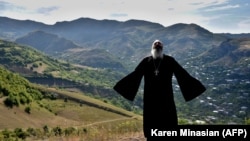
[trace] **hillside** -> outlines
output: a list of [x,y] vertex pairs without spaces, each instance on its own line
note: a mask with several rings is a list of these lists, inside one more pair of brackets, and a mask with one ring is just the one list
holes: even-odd
[[[56,130],[60,130],[60,134],[70,135],[74,135],[73,131],[78,133],[82,127],[88,134],[92,134],[95,136],[90,136],[86,134],[84,138],[92,138],[115,137],[119,129],[113,127],[121,126],[124,123],[128,123],[132,125],[125,125],[131,130],[127,132],[135,132],[140,131],[142,127],[141,118],[140,116],[120,108],[114,106],[106,102],[100,101],[86,96],[82,93],[75,93],[59,90],[46,88],[46,87],[34,85],[30,83],[24,78],[15,73],[9,71],[2,67],[0,67],[0,88],[1,92],[0,99],[0,112],[5,114],[0,116],[0,139],[23,138],[31,137],[32,138],[44,138],[45,136],[48,138],[58,136]],[[103,136],[94,135],[94,129],[98,129]],[[13,134],[12,137],[4,136],[6,133]],[[17,131],[23,135],[18,135],[16,131]],[[66,132],[70,129],[73,132]],[[13,129],[15,132],[12,133]]]
[[122,97],[118,95],[111,89],[115,82],[122,74],[119,72],[114,72],[109,70],[101,69],[96,69],[89,67],[78,65],[70,64],[66,62],[51,58],[42,53],[41,52],[30,47],[21,45],[11,42],[0,40],[0,63],[8,69],[14,72],[17,72],[24,76],[29,80],[34,83],[43,84],[47,86],[59,87],[64,88],[76,88],[76,89],[84,92],[93,97],[100,97],[104,98],[109,101],[113,101],[113,103],[117,103],[117,106],[123,107],[128,107],[129,102],[125,100],[119,100],[118,104],[116,101]]
[[[230,39],[221,43],[221,45],[213,48],[204,53],[200,58],[201,61],[203,62],[207,62],[211,65],[218,65],[228,67],[236,67],[234,68],[241,66],[248,66],[249,62],[248,60],[250,56],[250,38],[243,38],[241,39]],[[247,69],[247,67],[244,68]]]
[[[212,48],[196,57],[188,59],[184,65],[187,70],[196,77],[200,79],[205,84],[208,89],[205,95],[202,96],[192,103],[190,104],[193,108],[199,104],[200,108],[206,109],[207,115],[199,115],[201,119],[203,119],[208,122],[213,123],[216,121],[220,121],[219,123],[235,124],[240,122],[242,118],[249,118],[249,107],[250,79],[250,65],[249,67],[250,56],[249,51],[250,53],[250,39],[230,39],[226,41],[221,43],[219,46],[215,46]],[[194,112],[193,115],[198,116]],[[183,110],[180,108],[181,112]]]
[[23,21],[7,18],[9,17],[0,17],[0,33],[1,39],[12,40],[22,36],[32,31],[36,30],[45,26],[46,26],[45,24],[28,20],[23,20]]
[[[107,51],[103,49],[89,49],[80,48],[76,49],[70,49],[66,51],[61,55],[57,55],[56,59],[57,58],[62,60],[66,60],[73,63],[78,64],[85,66],[88,66],[94,68],[109,69],[117,71],[125,72],[126,70],[125,65],[124,67],[123,63],[118,60],[117,60],[115,56],[111,54]],[[71,57],[74,56],[73,58]]]
[[22,44],[26,44],[34,47],[39,50],[51,55],[62,52],[68,49],[73,49],[79,47],[71,41],[64,38],[61,38],[56,35],[43,32],[44,31],[35,31],[28,34],[27,35],[17,39],[16,42]]
[[[70,80],[74,80],[76,82],[81,82],[90,84],[95,84],[95,86],[99,86],[108,87],[110,82],[116,78],[120,74],[116,73],[114,75],[110,75],[106,70],[99,69],[95,69],[90,67],[86,67],[82,66],[76,67],[78,65],[70,64],[65,61],[58,60],[50,57],[39,51],[27,46],[25,46],[11,42],[0,40],[0,63],[9,69],[13,71],[18,72],[25,76],[44,77],[52,77]],[[86,74],[83,78],[80,76]],[[94,73],[95,75],[89,76]],[[102,83],[105,82],[106,84]]]

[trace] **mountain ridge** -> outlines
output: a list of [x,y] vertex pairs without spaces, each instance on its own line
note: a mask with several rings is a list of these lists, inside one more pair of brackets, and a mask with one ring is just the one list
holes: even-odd
[[[34,47],[37,49],[49,54],[54,52],[62,52],[68,49],[77,48],[78,46],[71,41],[64,38],[58,36],[58,35],[47,33],[43,31],[38,30],[38,31],[31,32],[24,36],[15,40],[18,43],[22,44],[26,44]],[[36,40],[39,39],[39,41]],[[50,54],[52,55],[54,54]]]

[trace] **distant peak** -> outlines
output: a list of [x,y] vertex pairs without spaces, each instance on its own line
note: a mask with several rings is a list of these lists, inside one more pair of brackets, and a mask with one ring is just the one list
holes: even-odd
[[120,23],[118,21],[114,20],[105,19],[101,20],[90,18],[88,18],[83,17],[70,21],[66,21],[56,22],[56,25],[68,23],[91,23],[106,22],[115,22]]
[[148,25],[152,25],[161,27],[165,27],[164,26],[158,23],[151,22],[143,20],[130,19],[130,20],[125,21],[123,24],[127,26],[139,26]]
[[184,28],[189,26],[190,27],[198,27],[196,26],[201,27],[194,23],[186,24],[188,23],[177,23],[175,24],[174,24],[170,26],[167,27],[180,27]]
[[175,30],[180,30],[188,28],[193,29],[200,31],[207,32],[211,32],[202,27],[197,24],[193,23],[188,24],[184,23],[178,23],[167,27],[165,28]]

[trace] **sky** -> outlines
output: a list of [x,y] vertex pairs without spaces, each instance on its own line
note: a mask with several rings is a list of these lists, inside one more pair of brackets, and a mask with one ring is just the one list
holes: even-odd
[[214,33],[250,33],[250,0],[0,0],[0,17],[7,17],[22,20],[31,20],[48,24],[54,24],[57,22],[75,20],[81,18],[91,18],[99,20],[107,19],[121,21],[126,21],[132,19],[149,21],[150,22],[158,23],[166,27],[178,23],[184,23],[188,24],[192,23],[197,24],[206,29]]

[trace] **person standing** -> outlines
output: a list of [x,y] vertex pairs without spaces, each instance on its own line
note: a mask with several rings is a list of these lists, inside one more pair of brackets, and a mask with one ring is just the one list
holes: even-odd
[[198,80],[189,74],[173,57],[163,54],[163,43],[159,40],[155,40],[152,45],[151,50],[151,55],[144,58],[134,70],[126,76],[117,82],[113,88],[118,93],[128,100],[133,101],[136,95],[140,85],[142,79],[144,76],[144,83],[143,106],[143,127],[144,135],[148,141],[154,138],[151,133],[153,129],[164,130],[174,127],[178,125],[178,120],[176,108],[174,100],[172,85],[172,77],[175,76],[185,101],[190,101],[203,93],[206,89],[204,85]]

